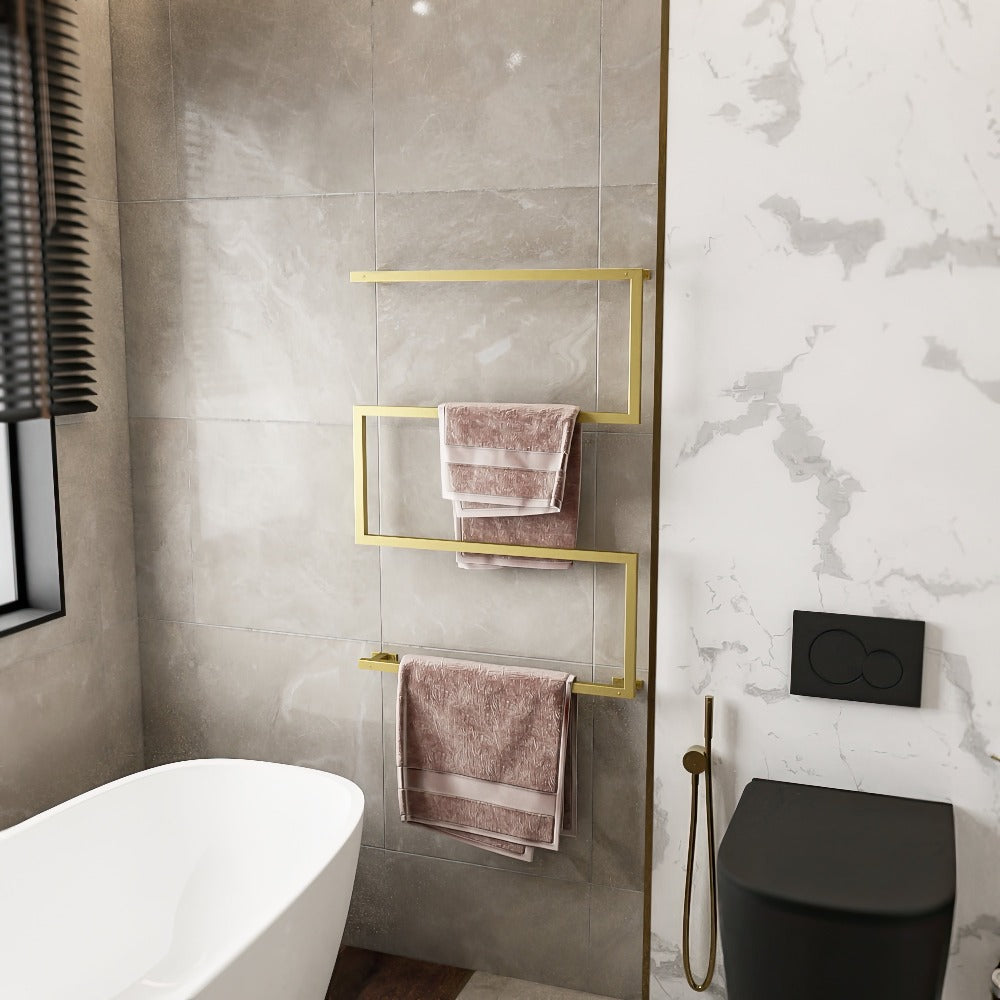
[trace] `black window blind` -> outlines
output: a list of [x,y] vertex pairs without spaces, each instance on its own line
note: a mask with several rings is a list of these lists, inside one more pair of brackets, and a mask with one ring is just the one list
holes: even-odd
[[78,43],[74,3],[69,0],[0,0],[0,421],[12,422],[95,410],[90,277],[84,187]]

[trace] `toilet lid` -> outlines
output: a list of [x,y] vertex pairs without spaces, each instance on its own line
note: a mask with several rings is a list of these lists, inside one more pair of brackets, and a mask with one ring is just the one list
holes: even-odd
[[907,917],[926,915],[952,907],[955,895],[955,854],[953,810],[950,804],[755,779],[745,789],[721,845],[718,860],[720,878],[772,900],[798,906],[876,916]]

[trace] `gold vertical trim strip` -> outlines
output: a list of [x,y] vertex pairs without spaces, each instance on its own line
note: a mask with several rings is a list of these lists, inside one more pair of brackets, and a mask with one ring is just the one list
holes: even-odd
[[651,926],[654,808],[656,685],[657,676],[659,525],[661,474],[661,440],[663,345],[666,307],[665,298],[666,208],[667,189],[669,92],[670,0],[661,0],[657,202],[653,370],[652,455],[652,499],[650,544],[649,633],[646,753],[646,791],[643,896],[642,1000],[650,1000],[651,958]]

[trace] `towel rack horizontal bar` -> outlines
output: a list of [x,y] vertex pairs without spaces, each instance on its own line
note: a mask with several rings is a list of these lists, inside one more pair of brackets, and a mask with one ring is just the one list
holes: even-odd
[[[573,694],[604,697],[627,698],[635,697],[626,693],[626,677],[614,677],[609,684],[575,681],[572,686]],[[399,665],[399,654],[379,651],[366,658],[359,659],[359,665],[361,669],[390,673],[398,673]],[[642,680],[635,680],[635,690],[641,690],[645,684]]]
[[650,271],[640,268],[598,268],[540,269],[475,269],[351,271],[350,282],[371,283],[466,282],[580,281],[646,281],[651,277]]
[[[370,416],[403,419],[435,419],[439,416],[437,407],[429,406],[355,405],[354,412],[363,411],[365,416]],[[605,412],[579,411],[577,422],[587,424],[629,424],[633,423],[628,414],[611,411]]]
[[[627,406],[624,411],[582,412],[579,418],[582,423],[626,425],[638,425],[641,419],[642,337],[643,315],[643,283],[652,276],[649,270],[637,267],[618,268],[598,267],[599,268],[531,269],[388,270],[352,271],[350,277],[351,283],[456,283],[607,281],[627,281],[629,285],[628,369]],[[429,416],[415,411],[434,408],[398,407],[410,413],[381,414],[388,416]]]

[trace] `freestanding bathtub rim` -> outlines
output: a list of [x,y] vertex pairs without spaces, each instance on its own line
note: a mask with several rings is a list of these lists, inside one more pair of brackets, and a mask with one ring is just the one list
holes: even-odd
[[0,831],[0,844],[9,837],[29,829],[47,819],[69,810],[76,805],[97,797],[115,788],[148,778],[151,774],[179,770],[184,770],[206,765],[223,768],[231,766],[235,769],[242,765],[251,765],[254,770],[275,769],[309,771],[342,787],[362,812],[364,805],[364,795],[356,783],[340,775],[314,768],[253,759],[237,758],[195,758],[190,760],[179,761],[143,769],[98,786],[46,809],[12,826]]
[[258,772],[307,771],[316,776],[317,782],[329,784],[345,796],[345,805],[355,821],[346,824],[339,837],[331,836],[329,849],[309,873],[309,877],[299,885],[291,887],[281,906],[262,914],[260,920],[240,943],[240,947],[219,953],[211,966],[188,984],[196,996],[210,985],[246,951],[264,935],[295,903],[303,891],[317,880],[333,865],[361,822],[364,808],[364,794],[351,779],[314,768],[263,761],[234,758],[200,758],[162,765],[142,770],[87,791],[0,832],[0,847],[21,835],[28,835],[34,827],[85,802],[98,797],[117,787],[146,779],[153,773],[194,769],[204,767],[222,770],[250,769]]

